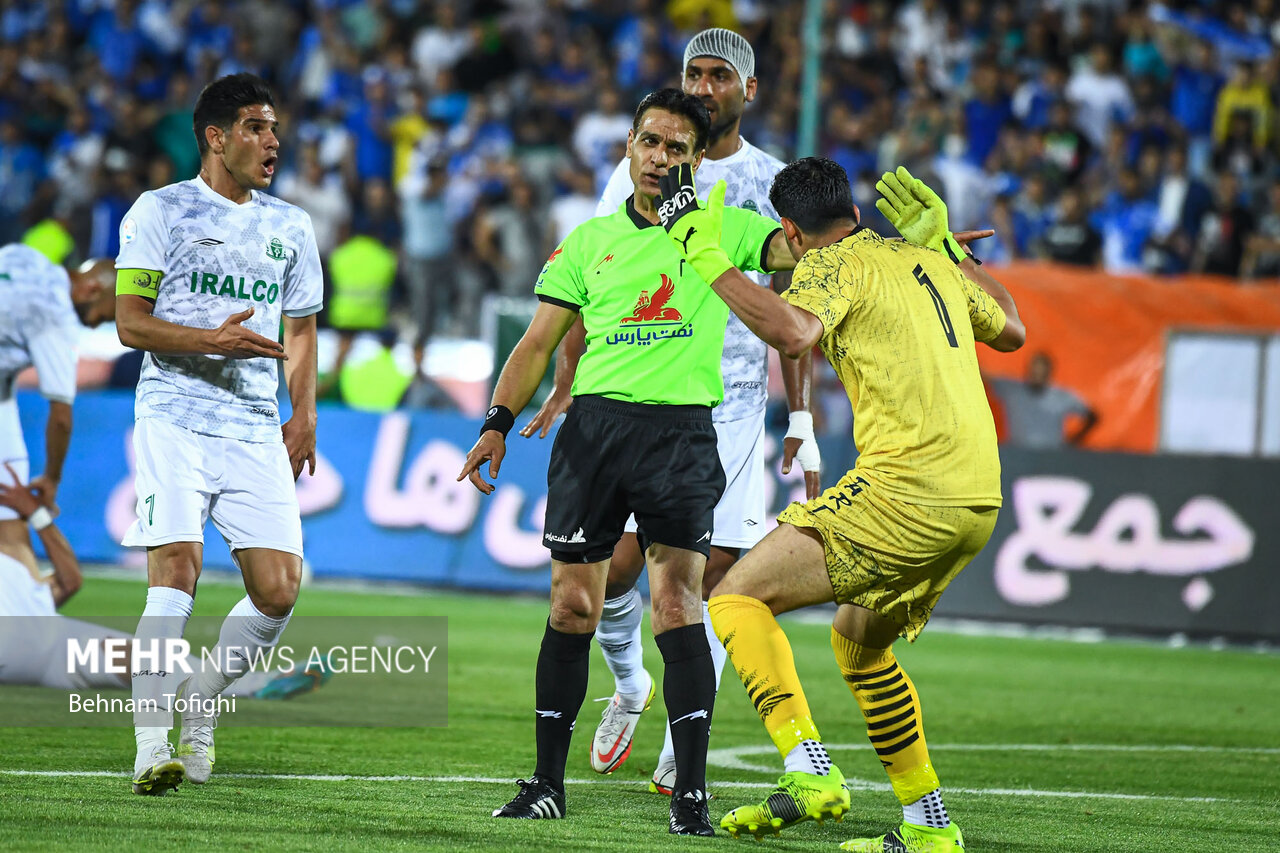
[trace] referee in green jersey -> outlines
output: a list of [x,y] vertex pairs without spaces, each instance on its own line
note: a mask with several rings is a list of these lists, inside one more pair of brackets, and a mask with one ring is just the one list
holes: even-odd
[[[627,150],[634,193],[615,213],[582,223],[550,257],[536,284],[539,309],[500,374],[486,421],[458,479],[468,477],[486,495],[495,488],[480,477],[480,466],[488,460],[490,478],[497,477],[514,415],[529,403],[560,340],[580,313],[586,330],[586,346],[572,388],[574,402],[553,443],[543,541],[552,554],[551,606],[536,670],[537,769],[513,800],[493,814],[498,817],[559,818],[565,815],[564,772],[571,734],[588,685],[589,645],[601,613],[610,557],[630,513],[636,516],[649,567],[653,631],[665,663],[663,693],[671,725],[678,769],[669,812],[672,834],[713,835],[706,806],[705,761],[715,690],[714,674],[701,611],[702,574],[712,537],[713,510],[725,486],[710,411],[724,398],[720,364],[728,309],[684,259],[658,220],[659,179],[682,164],[700,165],[709,134],[710,118],[701,101],[674,88],[647,95],[636,110]],[[727,207],[720,243],[730,261],[741,270],[772,272],[795,267],[779,224],[750,210]]]

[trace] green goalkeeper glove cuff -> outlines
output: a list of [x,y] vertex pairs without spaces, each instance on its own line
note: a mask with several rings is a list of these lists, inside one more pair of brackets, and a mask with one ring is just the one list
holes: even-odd
[[948,256],[957,265],[969,255],[949,231],[946,205],[936,193],[921,181],[913,177],[905,167],[900,166],[895,172],[885,172],[875,186],[883,198],[876,201],[876,207],[907,242],[917,246],[929,248]]
[[720,245],[724,203],[727,184],[722,180],[713,187],[705,209],[698,206],[691,165],[685,163],[659,179],[661,202],[658,207],[658,215],[671,240],[676,244],[693,269],[706,283],[711,284],[734,264]]

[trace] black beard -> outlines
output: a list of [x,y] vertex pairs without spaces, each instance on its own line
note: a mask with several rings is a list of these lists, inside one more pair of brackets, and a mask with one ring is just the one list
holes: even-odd
[[730,131],[734,130],[738,123],[739,117],[735,116],[731,121],[721,124],[713,124],[710,130],[709,135],[708,146],[713,145],[726,136]]

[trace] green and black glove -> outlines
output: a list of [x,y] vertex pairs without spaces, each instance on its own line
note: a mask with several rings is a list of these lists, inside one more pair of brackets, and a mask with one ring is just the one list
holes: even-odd
[[909,243],[939,251],[958,264],[969,256],[949,230],[946,205],[938,195],[922,181],[913,177],[905,167],[899,166],[895,172],[885,172],[875,186],[883,198],[876,201],[876,207]]
[[659,179],[661,199],[658,209],[659,218],[671,238],[700,277],[710,285],[734,264],[719,244],[727,185],[722,179],[712,188],[706,208],[698,207],[692,167],[686,162],[673,169]]

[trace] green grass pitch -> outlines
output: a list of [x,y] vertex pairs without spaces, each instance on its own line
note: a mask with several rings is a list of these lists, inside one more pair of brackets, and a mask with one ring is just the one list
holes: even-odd
[[[546,610],[543,600],[448,594],[369,593],[315,587],[305,588],[290,631],[305,635],[307,622],[350,615],[404,620],[449,617],[448,728],[266,727],[223,725],[217,731],[218,762],[212,782],[157,798],[135,797],[128,790],[134,742],[130,728],[0,727],[0,849],[26,850],[637,850],[739,849],[750,840],[672,838],[666,832],[667,802],[645,789],[662,738],[660,702],[641,721],[631,759],[609,778],[593,774],[586,754],[601,705],[588,701],[582,710],[569,764],[568,815],[564,821],[497,821],[488,816],[533,768],[533,671]],[[898,654],[921,691],[927,734],[951,814],[964,830],[970,851],[1273,851],[1280,831],[1280,660],[1274,654],[1119,642],[1083,644],[1052,640],[961,635],[934,629]],[[881,833],[901,815],[861,727],[858,710],[837,672],[824,624],[790,619],[785,623],[817,722],[853,789],[853,812],[842,823],[803,824],[762,843],[761,850],[833,850],[846,837]],[[731,669],[717,700],[709,772],[714,821],[732,806],[760,798],[781,765]],[[142,582],[90,577],[66,614],[131,630],[144,598]],[[211,631],[242,592],[230,584],[204,584],[193,623]],[[612,681],[595,650],[589,698],[612,693]],[[40,689],[5,687],[0,703],[38,699]],[[656,676],[662,665],[651,640],[645,658]],[[290,700],[300,712],[317,694]],[[342,690],[343,675],[323,689]]]

